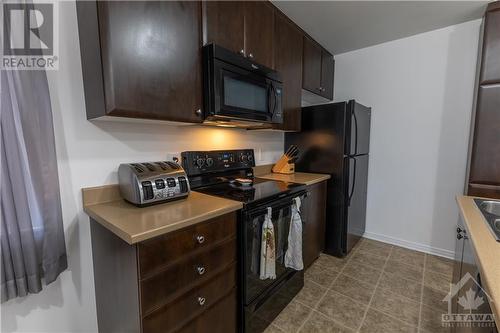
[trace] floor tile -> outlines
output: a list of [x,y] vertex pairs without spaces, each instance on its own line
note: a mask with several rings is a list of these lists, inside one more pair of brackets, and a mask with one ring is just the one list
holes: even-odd
[[424,286],[423,290],[422,303],[427,306],[430,307],[437,309],[444,310],[446,311],[448,307],[448,302],[443,302],[443,298],[444,299],[448,293],[448,292],[440,290],[435,290],[435,289]]
[[333,290],[360,302],[368,305],[373,294],[375,290],[375,284],[370,284],[356,280],[351,277],[341,274],[334,283],[330,289]]
[[430,332],[437,333],[449,333],[450,329],[442,326],[442,314],[445,312],[423,306],[422,307],[420,327],[425,330]]
[[314,308],[323,295],[326,293],[327,289],[311,281],[305,280],[304,282],[304,286],[294,299],[295,300],[300,302],[310,307]]
[[316,263],[306,270],[305,275],[305,279],[307,279],[317,283],[325,287],[329,287],[337,276],[339,274],[333,270],[326,268]]
[[399,262],[413,266],[417,266],[421,268],[425,265],[424,264],[425,254],[421,252],[416,251],[400,247],[395,246],[392,251],[390,257],[391,260]]
[[363,242],[361,242],[358,248],[358,251],[367,252],[373,255],[376,255],[381,257],[385,259],[386,258],[388,257],[390,253],[393,246],[389,244],[384,243],[372,240],[365,239]]
[[454,261],[450,259],[436,256],[432,255],[427,255],[426,264],[426,270],[428,270],[445,275],[451,278],[453,274],[453,271]]
[[376,284],[382,272],[382,271],[372,267],[353,261],[350,261],[345,267],[342,273],[346,275],[350,276],[360,281],[373,284]]
[[342,325],[356,330],[360,325],[362,321],[366,306],[347,297],[333,291],[329,291],[328,293],[318,305],[317,310]]
[[403,278],[416,281],[421,283],[423,276],[423,269],[419,267],[407,265],[400,262],[389,259],[385,267],[385,272],[395,274]]
[[316,260],[314,264],[316,264],[324,267],[324,268],[332,270],[337,272],[341,270],[348,260],[344,258],[339,258],[325,254],[321,254],[319,258]]
[[365,333],[417,333],[417,328],[406,324],[388,316],[371,308],[368,311],[362,327],[360,332]]
[[406,297],[418,302],[420,302],[421,298],[422,284],[419,282],[412,280],[405,279],[398,275],[384,272],[381,278],[379,283],[379,287],[388,290],[392,292]]
[[386,260],[378,256],[370,254],[366,252],[359,251],[359,252],[354,253],[350,261],[356,263],[361,264],[377,269],[382,269],[384,265]]
[[399,295],[390,292],[384,289],[377,288],[371,304],[372,307],[406,323],[414,326],[418,326],[419,313],[420,309],[420,304]]
[[300,331],[304,333],[354,333],[354,331],[343,326],[339,325],[332,320],[321,314],[315,311],[314,311],[310,318],[306,322]]
[[309,315],[312,309],[296,301],[293,301],[287,305],[287,306],[272,323],[281,329],[286,332],[297,332],[300,327],[305,321]]
[[424,285],[431,288],[448,292],[450,289],[451,277],[437,273],[429,271],[426,270],[424,276]]

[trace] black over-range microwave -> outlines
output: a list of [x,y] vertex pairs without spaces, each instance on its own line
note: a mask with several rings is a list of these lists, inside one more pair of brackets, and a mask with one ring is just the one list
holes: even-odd
[[222,126],[252,128],[269,128],[273,124],[279,124],[283,122],[282,98],[282,81],[278,72],[254,62],[240,55],[213,44],[205,45],[203,50],[205,123]]

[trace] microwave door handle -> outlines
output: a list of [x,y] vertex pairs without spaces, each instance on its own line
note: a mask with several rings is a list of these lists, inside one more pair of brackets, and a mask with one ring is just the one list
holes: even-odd
[[[275,111],[277,103],[276,98],[277,100],[276,91],[276,90],[272,84],[269,86],[270,90],[270,97],[272,94],[272,108],[270,108],[271,118],[271,120],[274,116]],[[271,100],[271,97],[270,98]]]
[[271,99],[272,89],[272,85],[269,85],[267,89],[268,93],[268,97],[267,104],[269,112],[270,113],[272,113],[271,106]]

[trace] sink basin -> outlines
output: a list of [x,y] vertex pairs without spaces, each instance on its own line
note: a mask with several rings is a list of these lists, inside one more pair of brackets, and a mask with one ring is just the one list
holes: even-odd
[[491,200],[485,199],[480,199],[476,198],[474,201],[477,207],[481,213],[490,230],[493,234],[496,240],[500,242],[500,201]]
[[493,215],[500,216],[500,201],[483,201],[480,205],[480,209],[483,210],[488,213]]

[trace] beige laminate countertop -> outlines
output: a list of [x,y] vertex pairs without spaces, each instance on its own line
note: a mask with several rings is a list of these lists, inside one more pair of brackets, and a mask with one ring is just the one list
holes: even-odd
[[479,210],[473,201],[474,197],[464,196],[458,196],[457,200],[460,210],[461,215],[469,232],[469,238],[471,241],[481,275],[481,279],[488,295],[494,300],[490,303],[495,319],[497,327],[500,327],[500,242],[497,242],[488,227]]
[[132,244],[170,232],[238,210],[242,208],[242,203],[192,191],[186,199],[140,208],[126,202],[119,196],[119,191],[116,185],[83,189],[84,211],[93,219],[108,229],[128,243]]
[[295,172],[295,173],[288,175],[287,174],[269,173],[261,175],[256,175],[256,177],[265,179],[276,180],[287,182],[303,184],[308,185],[312,185],[329,179],[330,175],[323,174],[309,173]]

